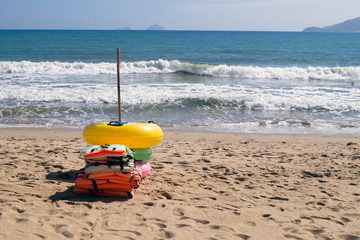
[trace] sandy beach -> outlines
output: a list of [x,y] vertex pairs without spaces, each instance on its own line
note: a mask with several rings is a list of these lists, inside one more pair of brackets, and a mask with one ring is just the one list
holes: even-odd
[[150,161],[153,170],[142,182],[133,199],[127,200],[114,197],[95,197],[74,194],[72,190],[74,186],[73,179],[77,170],[84,166],[84,161],[79,158],[79,152],[89,146],[83,139],[80,130],[0,129],[0,239],[244,239],[340,239],[349,240],[360,239],[360,138],[347,136],[250,134],[166,131],[162,143],[153,148],[154,158]]

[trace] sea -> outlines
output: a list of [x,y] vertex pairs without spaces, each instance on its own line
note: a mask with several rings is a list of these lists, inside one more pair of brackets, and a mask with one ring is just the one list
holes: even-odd
[[144,122],[153,121],[166,130],[183,130],[252,133],[327,134],[337,134],[360,136],[360,33],[254,32],[232,31],[147,31],[103,30],[0,30],[0,128],[82,128],[92,122],[105,121],[118,121],[117,68],[117,48],[120,48],[121,118],[122,122]]

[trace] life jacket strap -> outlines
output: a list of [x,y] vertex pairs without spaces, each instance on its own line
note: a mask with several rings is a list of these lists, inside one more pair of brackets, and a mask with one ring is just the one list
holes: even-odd
[[126,192],[126,193],[128,196],[130,200],[131,198],[132,200],[133,196],[130,192]]
[[75,176],[74,180],[75,180],[80,177],[79,175],[83,173],[84,173],[85,169],[86,168],[81,168],[83,169],[78,170]]
[[133,173],[130,179],[129,183],[133,183],[132,182],[137,174]]
[[95,180],[90,180],[92,181],[95,193],[96,195],[99,191],[98,190],[98,188],[97,184]]

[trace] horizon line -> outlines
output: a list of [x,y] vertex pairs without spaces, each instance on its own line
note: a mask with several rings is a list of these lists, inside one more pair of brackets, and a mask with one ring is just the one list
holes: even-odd
[[164,31],[205,31],[234,32],[302,32],[302,29],[301,31],[297,30],[214,30],[199,30],[201,29],[194,30],[180,29],[182,30],[168,29],[159,30],[139,29],[80,29],[82,28],[77,29],[73,29],[59,28],[60,29],[53,28],[55,29],[49,28],[0,28],[0,30],[21,30],[25,31],[27,30],[31,31],[38,30],[42,30],[47,31],[45,30],[54,31],[58,30],[61,31],[111,31],[155,31],[159,32]]

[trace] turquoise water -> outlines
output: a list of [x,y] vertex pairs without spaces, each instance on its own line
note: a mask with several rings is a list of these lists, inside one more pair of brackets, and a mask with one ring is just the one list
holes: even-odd
[[194,63],[200,63],[257,66],[297,66],[301,67],[314,66],[324,66],[328,67],[343,66],[360,66],[359,53],[360,42],[358,33],[308,33],[286,32],[237,32],[185,31],[87,31],[73,30],[69,31],[53,30],[0,30],[0,61],[32,61],[89,62],[93,63],[108,62],[116,62],[114,49],[121,48],[122,61],[129,62],[145,61],[162,59],[167,60],[177,60]]
[[0,127],[82,127],[92,121],[117,119],[116,68],[116,48],[121,48],[121,85],[123,121],[144,121],[153,120],[166,128],[245,132],[342,133],[359,135],[360,131],[360,88],[360,35],[349,33],[246,32],[196,31],[122,31],[0,30]]

